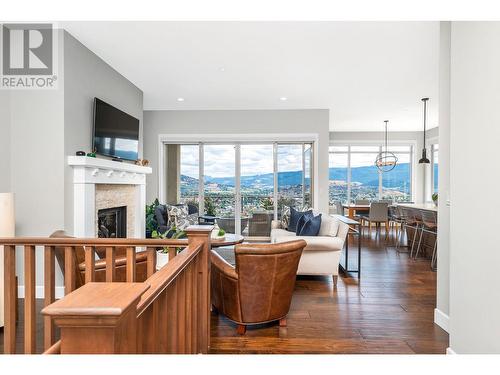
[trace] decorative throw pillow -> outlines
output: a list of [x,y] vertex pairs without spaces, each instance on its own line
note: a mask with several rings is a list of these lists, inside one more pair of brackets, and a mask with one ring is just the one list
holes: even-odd
[[300,217],[297,223],[296,230],[296,232],[295,232],[297,236],[299,235],[302,228],[306,222],[306,221],[315,216],[311,213],[307,212]]
[[317,236],[319,232],[321,225],[321,214],[317,215],[319,216],[314,216],[306,221],[301,230],[299,235],[302,236]]
[[289,223],[290,219],[290,207],[286,206],[285,206],[282,211],[281,222],[281,228],[287,230],[288,228]]
[[198,216],[199,215],[195,214],[189,215],[188,205],[167,205],[167,209],[169,221],[169,226],[171,227],[175,225],[176,228],[180,230],[184,230],[191,225],[196,224]]
[[310,210],[302,212],[295,210],[292,206],[290,209],[290,219],[289,221],[287,230],[292,232],[296,232],[297,230],[297,224],[299,220],[304,214],[308,214],[310,215],[312,214],[312,210]]

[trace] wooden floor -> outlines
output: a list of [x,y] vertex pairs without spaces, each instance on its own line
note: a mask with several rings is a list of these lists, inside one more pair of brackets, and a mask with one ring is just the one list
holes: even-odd
[[[213,313],[211,319],[211,349],[213,353],[401,353],[444,354],[448,344],[448,334],[433,322],[436,293],[436,273],[431,271],[428,259],[410,260],[406,254],[397,254],[394,248],[386,248],[384,241],[372,240],[366,235],[362,252],[362,276],[359,282],[355,273],[352,277],[339,277],[338,287],[334,290],[332,280],[327,277],[298,277],[286,328],[280,328],[276,323],[249,327],[245,336],[236,334],[235,325],[224,317]],[[349,255],[353,254],[353,268],[356,260],[354,248]]]
[[[327,277],[298,277],[288,321],[288,327],[280,328],[274,323],[249,328],[245,336],[240,336],[236,333],[235,324],[214,313],[211,318],[211,349],[213,353],[439,353],[444,354],[448,344],[448,334],[433,322],[433,312],[435,305],[436,273],[431,271],[428,260],[411,261],[406,254],[397,255],[394,248],[385,248],[384,241],[371,240],[365,237],[362,252],[362,278],[360,283],[354,273],[352,277],[339,277],[337,289],[333,288],[332,280]],[[17,353],[23,353],[23,301],[20,300],[19,309],[20,319],[17,329]],[[37,313],[37,351],[42,352],[42,336],[43,324],[41,316]],[[0,327],[0,353],[3,353],[3,329]],[[37,299],[37,312],[41,310],[44,301]],[[352,251],[354,268],[356,251]]]

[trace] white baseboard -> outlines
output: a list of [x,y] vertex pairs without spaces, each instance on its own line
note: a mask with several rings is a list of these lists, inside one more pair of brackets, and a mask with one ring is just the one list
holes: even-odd
[[[44,298],[44,286],[37,285],[35,290],[35,294],[36,298]],[[64,297],[64,287],[62,286],[56,286],[55,291],[55,298],[58,299]],[[24,298],[25,294],[25,290],[24,286],[18,286],[18,298]]]
[[449,321],[450,319],[448,315],[444,313],[440,310],[436,308],[434,310],[434,323],[441,327],[444,330],[449,333]]
[[450,347],[449,346],[446,350],[446,354],[449,355],[451,355],[458,354]]

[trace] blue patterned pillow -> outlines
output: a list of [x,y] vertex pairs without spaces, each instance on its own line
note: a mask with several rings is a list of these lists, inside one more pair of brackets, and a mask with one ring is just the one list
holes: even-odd
[[302,227],[299,234],[301,236],[317,236],[320,230],[321,224],[321,214],[317,215],[319,216],[314,216],[306,221]]

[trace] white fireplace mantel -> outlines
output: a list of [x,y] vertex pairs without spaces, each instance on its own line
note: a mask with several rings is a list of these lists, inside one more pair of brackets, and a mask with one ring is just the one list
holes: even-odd
[[[73,204],[73,230],[74,236],[81,238],[93,238],[97,236],[96,229],[95,211],[96,203],[96,191],[95,186],[98,184],[120,184],[135,185],[136,189],[134,205],[137,209],[136,213],[145,212],[146,189],[146,175],[152,173],[152,169],[149,167],[140,166],[128,163],[84,156],[68,156],[67,163],[73,170],[73,188],[74,193]],[[144,238],[145,234],[145,215],[135,215],[134,226],[135,237]]]

